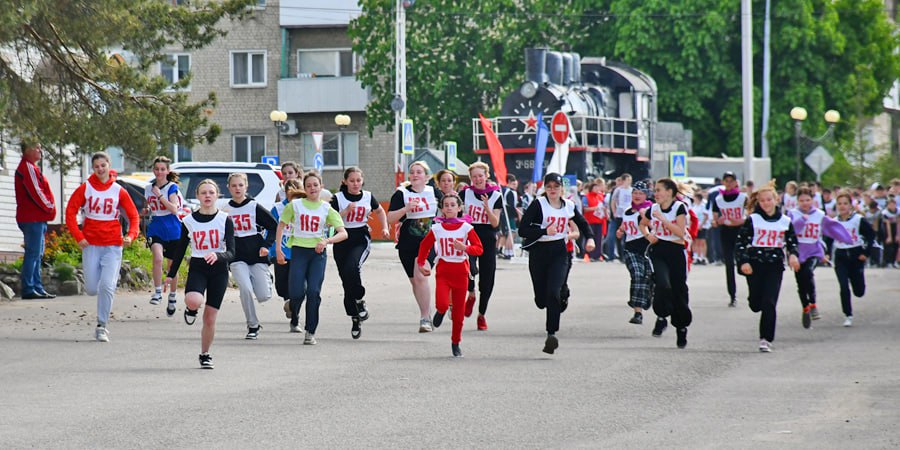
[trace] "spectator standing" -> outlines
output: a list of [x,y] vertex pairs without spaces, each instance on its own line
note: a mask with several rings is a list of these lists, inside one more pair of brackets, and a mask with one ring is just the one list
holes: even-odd
[[612,217],[609,226],[605,243],[606,249],[606,257],[608,261],[617,260],[622,253],[621,242],[616,236],[616,231],[621,225],[624,212],[631,208],[631,187],[632,179],[631,175],[627,173],[616,179],[616,187],[613,191],[610,198],[609,206]]
[[44,238],[47,228],[47,222],[54,219],[56,214],[55,200],[47,179],[36,164],[42,157],[42,148],[40,144],[22,142],[21,147],[22,158],[16,170],[14,183],[16,202],[16,221],[19,228],[24,233],[25,247],[24,261],[21,271],[21,298],[26,299],[50,299],[56,296],[46,292],[41,279],[41,267],[44,250]]

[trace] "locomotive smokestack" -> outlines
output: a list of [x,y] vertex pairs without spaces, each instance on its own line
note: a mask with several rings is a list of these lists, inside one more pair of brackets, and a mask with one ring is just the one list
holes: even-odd
[[548,49],[546,48],[525,48],[526,81],[531,81],[541,85],[548,80],[545,72],[546,64],[545,60]]
[[563,71],[562,84],[567,86],[570,85],[573,79],[573,57],[571,53],[562,52],[563,66]]
[[580,84],[582,79],[581,74],[581,58],[580,54],[576,53],[570,53],[573,57],[573,61],[572,84]]
[[549,79],[550,83],[561,85],[563,84],[563,60],[562,56],[559,52],[549,51],[546,54],[546,73]]

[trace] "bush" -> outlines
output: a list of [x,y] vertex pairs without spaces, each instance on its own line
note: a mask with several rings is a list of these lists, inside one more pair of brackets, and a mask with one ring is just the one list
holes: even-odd
[[61,281],[67,281],[74,280],[75,276],[76,268],[72,265],[66,263],[58,262],[54,267],[54,271],[57,278]]
[[54,231],[47,234],[45,238],[45,244],[44,261],[50,265],[55,266],[57,262],[68,264],[74,266],[80,266],[81,262],[81,249],[69,232],[67,228],[63,227],[58,231]]

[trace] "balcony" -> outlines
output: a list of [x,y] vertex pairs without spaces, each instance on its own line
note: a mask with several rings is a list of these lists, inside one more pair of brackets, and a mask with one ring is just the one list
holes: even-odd
[[295,78],[279,79],[278,84],[278,109],[289,113],[345,112],[364,111],[368,102],[368,94],[359,81],[352,77],[319,77],[315,78]]

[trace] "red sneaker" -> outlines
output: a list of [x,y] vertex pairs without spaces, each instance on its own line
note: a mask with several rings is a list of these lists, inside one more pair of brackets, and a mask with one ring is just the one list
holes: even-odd
[[477,329],[481,331],[484,331],[488,329],[486,321],[484,316],[483,315],[479,315],[477,319]]
[[466,303],[465,314],[466,317],[470,317],[473,312],[476,300],[475,293],[473,292],[468,292]]

